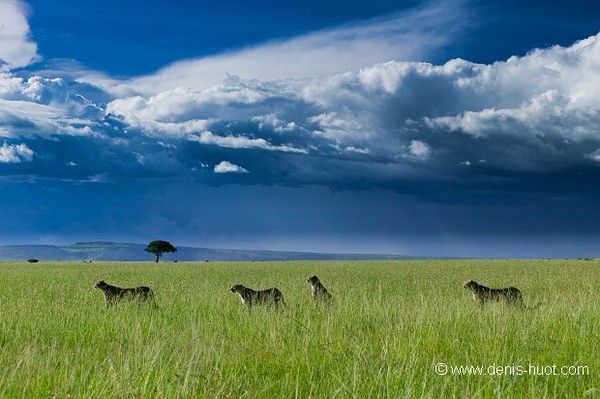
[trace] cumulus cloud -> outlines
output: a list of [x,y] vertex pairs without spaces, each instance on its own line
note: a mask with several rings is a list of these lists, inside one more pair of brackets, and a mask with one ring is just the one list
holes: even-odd
[[[194,90],[187,88],[177,88],[165,91],[149,97],[136,96],[116,99],[107,105],[106,112],[123,116],[129,124],[136,125],[148,131],[157,131],[183,133],[187,133],[206,125],[210,116],[214,117],[216,113],[239,106],[246,106],[263,101],[268,94],[256,82],[246,83],[235,77],[230,77],[220,84],[203,90]],[[179,129],[169,129],[170,126],[175,127],[179,125]]]
[[0,163],[20,163],[24,161],[31,161],[33,158],[34,152],[26,145],[22,143],[20,144],[15,144],[11,145],[4,143],[0,148]]
[[20,0],[2,0],[0,3],[0,68],[4,67],[9,69],[27,66],[37,59],[37,46],[30,38],[30,30],[25,11],[25,6]]
[[363,148],[359,148],[352,146],[347,146],[346,148],[345,146],[345,151],[352,152],[360,154],[368,154],[371,152],[367,149]]
[[239,135],[222,136],[216,135],[209,131],[205,131],[191,137],[191,140],[204,144],[210,144],[228,148],[257,149],[296,153],[306,153],[306,150],[285,145],[273,145],[264,139],[260,138],[251,138]]
[[[175,132],[188,140],[228,148],[259,149],[284,152],[323,154],[337,153],[368,155],[393,162],[430,161],[439,166],[460,164],[466,157],[487,160],[496,167],[534,169],[549,158],[562,155],[562,161],[585,160],[592,151],[578,147],[582,142],[599,142],[597,127],[600,120],[600,104],[594,95],[599,85],[600,34],[566,47],[557,46],[533,51],[526,55],[486,65],[455,59],[439,66],[427,63],[392,61],[344,73],[310,79],[290,79],[266,82],[229,77],[222,83],[204,90],[174,89],[148,97],[138,96],[115,100],[108,105],[107,112],[120,116],[127,123],[148,133],[167,134]],[[281,143],[282,137],[289,141]]]
[[60,78],[43,78],[39,76],[32,76],[26,79],[14,76],[11,72],[0,72],[0,136],[8,137],[68,135],[77,136],[88,136],[94,134],[92,127],[94,123],[93,119],[105,114],[103,110],[80,95],[70,95],[70,87]]
[[429,156],[430,150],[429,146],[425,143],[421,141],[417,140],[412,140],[409,146],[409,150],[412,155],[419,157],[425,157]]
[[246,169],[242,167],[227,161],[222,161],[216,165],[215,166],[213,170],[215,174],[216,173],[222,174],[223,173],[250,173]]
[[251,118],[251,121],[258,124],[259,129],[271,129],[275,132],[280,133],[292,132],[298,129],[299,127],[294,121],[288,122],[283,121],[277,117],[274,113],[268,113],[270,114],[261,115]]

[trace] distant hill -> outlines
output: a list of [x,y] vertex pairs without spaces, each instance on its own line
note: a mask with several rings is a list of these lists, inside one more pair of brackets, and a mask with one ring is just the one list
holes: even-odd
[[[32,258],[43,260],[74,260],[123,261],[153,261],[153,255],[144,252],[145,244],[105,242],[80,242],[74,244],[61,246],[49,245],[0,245],[0,260],[24,260]],[[393,259],[410,258],[406,256],[367,254],[340,254],[254,250],[219,249],[188,247],[177,247],[178,251],[174,254],[165,254],[164,260],[169,261],[177,260],[182,261],[255,261],[278,260],[337,260],[384,259]]]

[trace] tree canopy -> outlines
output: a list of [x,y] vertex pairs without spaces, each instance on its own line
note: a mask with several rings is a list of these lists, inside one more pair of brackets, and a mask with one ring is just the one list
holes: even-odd
[[157,263],[164,253],[173,253],[177,251],[177,250],[170,242],[162,240],[154,240],[147,245],[145,249],[146,252],[153,253],[156,257],[156,261]]

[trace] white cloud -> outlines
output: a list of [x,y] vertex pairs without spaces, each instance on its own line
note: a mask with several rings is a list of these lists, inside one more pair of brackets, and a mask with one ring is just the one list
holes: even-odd
[[342,117],[335,112],[327,112],[308,118],[309,122],[317,124],[320,128],[320,130],[313,132],[317,134],[339,143],[349,139],[355,139],[360,138],[365,139],[369,139],[369,131],[363,128],[358,120],[348,115]]
[[247,84],[234,77],[230,77],[221,83],[202,90],[183,88],[170,89],[147,98],[140,96],[136,96],[116,99],[107,106],[106,112],[126,116],[131,121],[145,122],[150,121],[157,121],[167,123],[202,119],[201,115],[205,114],[212,109],[219,106],[244,105],[253,104],[264,100],[267,94],[263,92],[259,86],[254,84]]
[[82,101],[83,96],[71,95],[62,78],[43,78],[39,76],[32,76],[26,79],[16,77],[9,72],[0,72],[0,136],[5,137],[68,135],[77,136],[87,136],[95,134],[91,127],[95,123],[88,118],[88,110],[97,106]]
[[25,6],[20,0],[0,0],[0,68],[4,67],[9,69],[27,66],[37,59],[37,46],[30,38],[30,28],[26,17]]
[[556,90],[550,90],[531,97],[525,104],[512,108],[487,108],[480,111],[467,111],[455,116],[439,117],[427,119],[428,126],[442,128],[452,131],[460,131],[478,137],[488,137],[494,135],[513,136],[517,138],[541,136],[540,135],[562,137],[576,141],[598,138],[598,132],[597,127],[600,120],[600,105],[580,105],[573,101],[573,97],[568,93],[560,93]]
[[[26,79],[14,76],[11,72],[4,71],[0,71],[0,98],[12,100],[21,100],[47,104],[51,102],[53,94],[64,94],[64,82],[62,78],[44,78],[40,76],[32,76]],[[64,104],[65,97],[64,95],[58,100]]]
[[220,84],[203,90],[196,90],[181,88],[166,91],[147,98],[136,96],[116,99],[108,104],[106,108],[106,113],[122,117],[129,125],[141,128],[145,132],[151,134],[171,134],[177,136],[185,136],[207,129],[212,121],[233,115],[239,117],[239,107],[246,107],[280,95],[272,86],[262,87],[258,82],[245,82],[235,77],[230,77]]
[[[295,153],[307,153],[304,149],[285,144],[275,145],[264,138],[250,138],[241,133],[234,135],[217,135],[207,129],[214,123],[226,117],[239,119],[245,108],[259,106],[261,102],[271,99],[291,97],[294,93],[287,93],[276,84],[263,84],[253,81],[246,82],[234,77],[230,77],[221,84],[204,90],[177,89],[158,94],[147,99],[138,96],[115,100],[108,104],[106,113],[120,116],[129,125],[140,128],[144,133],[161,136],[166,134],[199,142],[229,148],[259,149]],[[255,122],[281,127],[281,131],[295,127],[289,124],[283,125],[276,117],[268,115],[264,117],[247,117]],[[236,106],[242,106],[241,110]]]
[[368,154],[371,152],[367,149],[363,148],[359,148],[352,146],[347,146],[346,148],[345,146],[345,151],[352,152],[360,154]]
[[[422,154],[421,146],[409,145],[418,137],[441,144],[446,154],[453,152],[482,151],[472,155],[479,157],[497,155],[496,140],[504,140],[503,148],[509,151],[511,147],[520,148],[521,155],[506,158],[500,162],[505,164],[522,155],[529,160],[521,166],[531,165],[529,152],[554,157],[565,151],[560,146],[576,151],[575,144],[590,141],[600,142],[600,101],[597,95],[600,90],[600,34],[564,47],[556,46],[546,49],[535,50],[522,57],[515,57],[488,65],[476,64],[460,59],[452,60],[442,65],[394,61],[362,69],[356,73],[351,72],[313,80],[301,88],[301,96],[307,102],[316,104],[325,111],[309,120],[320,123],[322,133],[332,140],[370,149],[371,153],[383,155],[401,151],[403,139],[411,155]],[[478,140],[455,148],[457,140],[442,139],[439,134],[467,134]],[[483,137],[491,140],[486,142],[480,141]]]
[[40,135],[46,136],[57,135],[86,136],[95,135],[90,125],[93,123],[88,120],[70,116],[66,110],[55,106],[40,104],[34,102],[17,100],[15,101],[5,100],[0,98],[0,136],[5,137],[18,137]]
[[425,143],[419,140],[412,140],[409,146],[409,150],[411,154],[417,157],[420,157],[425,158],[429,156],[430,152],[430,147]]
[[11,145],[4,143],[0,148],[0,163],[20,163],[23,161],[31,161],[33,157],[34,153],[28,146],[22,143],[20,144],[15,144]]
[[214,169],[214,173],[250,173],[246,169],[242,167],[227,161],[221,161],[219,164],[215,165]]
[[239,135],[235,136],[231,135],[225,136],[220,136],[208,131],[204,131],[197,135],[192,136],[190,140],[199,142],[203,144],[209,144],[227,148],[261,149],[271,151],[276,151],[294,153],[307,153],[306,150],[286,145],[273,145],[264,139],[262,138],[251,138]]
[[462,30],[468,19],[468,10],[462,0],[428,2],[422,6],[384,17],[314,32],[283,41],[273,41],[239,50],[201,58],[176,62],[151,75],[120,81],[96,72],[83,72],[79,80],[95,84],[118,96],[135,94],[152,95],[179,87],[203,89],[217,85],[229,74],[246,79],[273,80],[329,75],[395,59],[422,59],[454,39]]
[[260,129],[270,128],[274,131],[278,133],[282,133],[291,132],[300,128],[294,121],[288,122],[283,121],[276,116],[273,112],[268,114],[256,116],[251,119],[253,122],[257,123]]

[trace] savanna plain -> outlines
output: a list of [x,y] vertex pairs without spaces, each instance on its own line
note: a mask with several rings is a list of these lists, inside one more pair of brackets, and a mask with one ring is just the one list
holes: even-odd
[[[384,261],[152,263],[0,262],[0,398],[462,398],[521,398],[600,397],[600,261],[556,260],[389,260]],[[529,306],[542,302],[538,309],[515,309],[502,304],[477,305],[462,285],[468,278],[491,287],[518,286]],[[148,285],[154,290],[158,309],[131,301],[106,310],[102,292],[93,287],[99,279],[121,287]],[[287,305],[283,310],[255,309],[249,313],[229,287],[237,282],[258,290],[276,286],[283,292]],[[312,303],[307,277],[316,274],[335,297],[333,305],[323,308]],[[578,375],[547,375],[550,367],[585,366]],[[452,371],[458,367],[483,366],[483,373],[458,373]],[[529,373],[514,374],[519,365]]]

